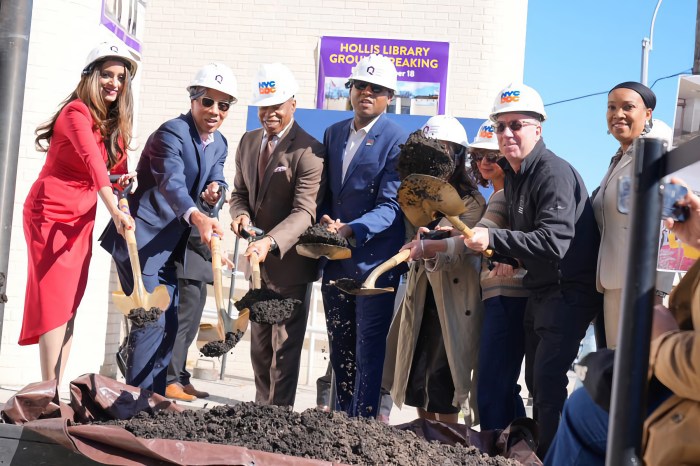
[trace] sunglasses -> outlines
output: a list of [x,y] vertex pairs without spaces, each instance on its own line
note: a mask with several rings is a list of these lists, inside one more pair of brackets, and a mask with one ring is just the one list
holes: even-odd
[[497,134],[502,134],[505,130],[507,126],[513,133],[517,132],[521,130],[523,126],[538,126],[538,123],[529,122],[525,121],[518,120],[514,120],[507,123],[505,122],[497,122],[495,130]]
[[218,109],[222,112],[227,112],[230,108],[232,102],[222,101],[216,101],[208,97],[201,97],[201,103],[203,107],[208,108],[212,107],[216,102]]
[[376,94],[380,93],[385,90],[388,90],[385,87],[371,83],[366,82],[364,81],[354,80],[347,83],[346,88],[354,87],[357,91],[362,91],[368,87],[366,86],[370,86],[372,92]]
[[495,163],[502,157],[500,153],[489,153],[485,154],[481,153],[471,153],[470,155],[471,159],[478,163],[484,160],[488,161],[490,163]]

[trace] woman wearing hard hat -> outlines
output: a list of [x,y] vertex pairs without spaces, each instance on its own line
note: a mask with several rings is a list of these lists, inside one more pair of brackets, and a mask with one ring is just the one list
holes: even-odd
[[[597,289],[604,294],[604,315],[606,346],[613,349],[617,346],[622,290],[625,278],[626,257],[627,251],[625,246],[629,243],[629,221],[628,206],[630,201],[632,162],[634,153],[633,142],[640,136],[652,135],[666,125],[661,122],[655,124],[651,116],[656,103],[656,97],[653,91],[642,84],[635,82],[622,82],[609,91],[606,117],[609,132],[621,145],[614,156],[597,192],[593,198],[593,207],[601,235],[601,245],[599,250],[597,272]],[[674,274],[660,272],[657,276],[657,295],[663,297],[671,290]]]
[[[525,352],[523,320],[529,292],[522,286],[522,279],[526,272],[522,267],[514,269],[512,265],[501,261],[495,256],[488,260],[482,260],[481,287],[484,304],[484,317],[480,337],[477,398],[481,430],[504,429],[515,419],[526,415],[518,381]],[[497,162],[504,157],[500,153],[493,122],[487,119],[481,126],[469,149],[472,169],[478,184],[493,187],[494,192],[489,199],[486,212],[476,226],[489,228],[507,228],[507,210],[504,192],[505,174]]]
[[[387,341],[387,355],[384,372],[384,387],[391,388],[391,395],[398,407],[404,404],[416,407],[420,418],[457,423],[460,407],[464,406],[465,424],[479,424],[476,397],[476,387],[479,341],[483,310],[479,286],[480,255],[468,251],[460,236],[437,240],[422,239],[421,235],[427,232],[427,228],[419,228],[419,238],[401,247],[411,250],[411,264],[406,287],[407,292],[393,321]],[[467,226],[474,226],[484,213],[485,201],[466,169],[467,134],[456,118],[439,114],[429,119],[423,128],[423,134],[430,138],[439,140],[454,162],[454,169],[448,180],[463,200],[466,209],[460,218]],[[451,223],[444,219],[430,224],[430,228],[450,228]]]
[[[42,379],[60,381],[70,352],[75,315],[86,288],[88,268],[92,251],[92,238],[98,194],[121,233],[126,228],[133,229],[133,219],[119,210],[108,177],[109,173],[127,174],[127,149],[131,141],[133,101],[131,83],[138,66],[122,45],[102,43],[90,52],[77,87],[50,120],[37,128],[36,147],[47,154],[46,161],[24,204],[24,227],[29,262],[24,313],[19,345],[39,344]],[[121,186],[128,184],[129,174],[120,178]]]

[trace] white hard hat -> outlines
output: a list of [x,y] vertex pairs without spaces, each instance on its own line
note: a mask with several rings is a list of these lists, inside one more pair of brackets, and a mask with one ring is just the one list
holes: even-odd
[[539,94],[532,88],[521,83],[513,83],[499,91],[494,102],[490,118],[494,122],[498,115],[504,113],[523,113],[528,112],[537,114],[541,117],[539,121],[545,121],[547,116],[545,111],[543,102]]
[[362,81],[382,86],[395,92],[397,91],[397,71],[395,65],[388,57],[377,54],[372,54],[362,58],[352,70],[351,74],[348,79]]
[[204,87],[220,91],[231,96],[233,104],[237,101],[237,81],[231,69],[226,65],[219,63],[210,63],[199,69],[187,88],[188,92],[192,87]]
[[82,74],[85,75],[89,74],[92,70],[95,63],[100,61],[104,61],[110,58],[125,62],[128,64],[132,78],[136,73],[138,67],[137,63],[128,51],[128,48],[122,44],[107,42],[101,42],[98,46],[91,50],[87,57]]
[[671,150],[673,143],[673,131],[671,127],[661,120],[653,118],[652,121],[652,126],[649,132],[645,133],[640,137],[652,138],[656,138],[661,139],[667,142],[668,146],[668,150]]
[[499,147],[493,122],[490,120],[485,120],[479,128],[478,132],[470,146],[471,148],[493,150],[499,151]]
[[425,123],[421,129],[425,137],[452,142],[461,145],[465,148],[469,147],[467,135],[465,129],[457,119],[451,116],[445,115],[437,115],[432,117]]
[[280,63],[262,64],[256,75],[254,84],[253,98],[250,105],[263,107],[277,105],[285,102],[291,98],[298,92],[299,88],[298,84],[291,71],[284,65]]

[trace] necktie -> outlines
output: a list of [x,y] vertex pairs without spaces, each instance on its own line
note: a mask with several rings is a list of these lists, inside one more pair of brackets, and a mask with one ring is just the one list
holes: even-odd
[[261,184],[264,176],[265,171],[270,160],[273,151],[275,146],[274,135],[269,135],[266,143],[261,151],[258,163],[259,184]]

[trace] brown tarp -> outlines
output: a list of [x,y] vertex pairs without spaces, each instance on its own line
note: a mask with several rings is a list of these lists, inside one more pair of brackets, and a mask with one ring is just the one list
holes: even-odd
[[[184,409],[161,396],[96,374],[85,374],[70,383],[70,405],[60,402],[55,381],[50,381],[31,384],[21,390],[6,403],[1,415],[5,422],[22,425],[71,450],[103,464],[132,466],[141,465],[283,465],[294,466],[335,465],[335,463],[264,452],[234,446],[175,440],[138,438],[121,427],[83,424],[88,422],[130,418],[140,411],[183,411]],[[503,431],[478,432],[458,424],[446,424],[433,421],[417,420],[397,427],[411,431],[424,438],[450,444],[472,445],[491,455],[499,454],[516,460],[527,466],[538,466],[542,464],[522,436],[522,425],[511,426]],[[526,423],[525,427],[536,429]]]

